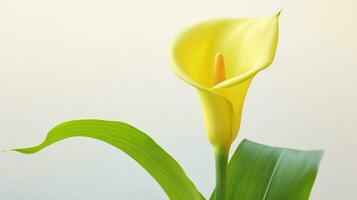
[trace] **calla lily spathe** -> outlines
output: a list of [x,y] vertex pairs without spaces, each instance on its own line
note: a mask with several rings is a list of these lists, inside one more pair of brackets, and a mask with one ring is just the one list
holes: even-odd
[[276,15],[264,18],[218,19],[204,21],[186,29],[179,34],[174,41],[171,53],[172,68],[176,75],[197,89],[201,98],[203,107],[205,127],[209,140],[215,147],[228,149],[237,136],[240,126],[242,109],[247,90],[254,76],[260,71],[267,67],[272,63],[274,58],[278,40],[278,21],[280,12]]

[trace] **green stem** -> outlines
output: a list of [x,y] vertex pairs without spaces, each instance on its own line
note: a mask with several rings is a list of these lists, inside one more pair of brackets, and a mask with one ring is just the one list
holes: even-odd
[[216,176],[216,181],[215,200],[226,200],[226,191],[227,177],[226,179],[227,173],[228,151],[225,151],[227,150],[221,148],[217,148],[215,151],[215,156]]

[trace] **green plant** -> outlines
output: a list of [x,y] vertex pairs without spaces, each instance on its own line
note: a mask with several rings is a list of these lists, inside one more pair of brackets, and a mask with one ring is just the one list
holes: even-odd
[[[174,42],[171,54],[173,69],[179,77],[197,89],[202,101],[204,113],[205,125],[209,139],[215,149],[216,167],[216,188],[209,199],[224,200],[308,200],[318,169],[323,154],[323,150],[304,151],[273,147],[260,144],[247,140],[242,141],[228,163],[231,145],[237,136],[240,124],[241,113],[246,92],[254,76],[273,62],[278,39],[278,21],[279,13],[268,18],[246,19],[222,19],[205,21],[189,28],[180,33]],[[88,137],[105,142],[123,151],[136,161],[158,182],[169,198],[174,200],[205,199],[177,162],[146,134],[132,126],[123,122],[98,120],[76,120],[63,123],[50,130],[45,140],[37,146],[12,150],[27,154],[35,153],[52,144],[71,137]]]

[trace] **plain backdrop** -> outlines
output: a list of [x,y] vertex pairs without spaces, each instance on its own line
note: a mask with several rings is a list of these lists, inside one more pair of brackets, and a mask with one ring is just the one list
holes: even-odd
[[[169,68],[168,54],[171,41],[177,31],[196,22],[209,18],[228,17],[256,17],[272,15],[283,8],[280,20],[280,37],[275,61],[270,67],[257,75],[251,86],[246,99],[239,138],[235,143],[234,147],[244,138],[267,144],[302,149],[312,149],[321,148],[326,150],[311,196],[311,200],[357,200],[357,138],[356,134],[357,94],[357,66],[356,55],[357,51],[356,0],[302,0],[296,1],[260,0],[185,0],[175,1],[161,0],[141,1],[137,0],[125,1],[64,0],[60,1],[38,0],[0,0],[0,149],[29,146],[41,143],[49,129],[61,122],[74,119],[93,118],[126,121],[149,134],[179,162],[204,195],[208,196],[214,186],[214,169],[213,152],[203,129],[200,100],[194,89],[177,78]],[[16,153],[0,153],[0,200],[69,200],[166,199],[165,195],[156,182],[137,164],[123,153],[104,143],[85,138],[74,138],[54,145],[34,155],[24,155]]]

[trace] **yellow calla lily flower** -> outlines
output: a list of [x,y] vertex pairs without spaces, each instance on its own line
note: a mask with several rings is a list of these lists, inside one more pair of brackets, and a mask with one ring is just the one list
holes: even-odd
[[210,142],[216,147],[228,149],[237,136],[240,125],[242,109],[247,90],[254,76],[260,71],[266,68],[272,63],[274,58],[278,40],[278,23],[279,11],[276,15],[264,18],[218,19],[204,21],[186,29],[179,34],[174,41],[171,53],[171,57],[172,67],[176,75],[197,89],[201,98],[203,107],[205,127]]

